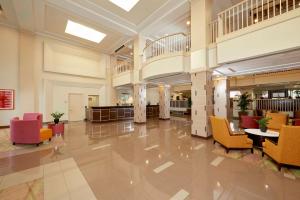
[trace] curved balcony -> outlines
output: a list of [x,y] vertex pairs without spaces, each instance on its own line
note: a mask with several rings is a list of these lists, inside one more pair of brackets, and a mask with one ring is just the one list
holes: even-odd
[[166,36],[154,41],[146,46],[143,53],[143,64],[142,75],[143,79],[150,79],[156,77],[161,77],[167,75],[188,72],[190,71],[190,57],[191,39],[190,34],[179,33]]
[[131,84],[133,80],[133,63],[131,62],[125,61],[121,61],[123,62],[118,62],[116,66],[114,67],[113,78],[113,87],[117,87],[119,86]]

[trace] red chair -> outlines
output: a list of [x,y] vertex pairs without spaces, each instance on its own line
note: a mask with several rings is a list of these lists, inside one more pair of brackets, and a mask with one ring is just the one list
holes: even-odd
[[241,128],[248,129],[258,129],[259,127],[258,122],[257,124],[257,120],[259,120],[263,117],[257,116],[241,116]]
[[294,126],[300,126],[300,119],[295,119],[294,122]]

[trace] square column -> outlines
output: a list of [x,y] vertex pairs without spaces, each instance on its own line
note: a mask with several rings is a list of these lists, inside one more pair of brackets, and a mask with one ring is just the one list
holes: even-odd
[[228,118],[230,115],[230,95],[229,91],[230,81],[226,78],[220,78],[215,80],[214,81],[214,110],[215,116],[226,118]]
[[159,88],[159,118],[162,119],[167,120],[165,119],[170,119],[170,86],[168,85],[160,85]]
[[211,136],[211,128],[210,124],[209,117],[214,114],[213,111],[213,89],[212,72],[208,71],[202,71],[204,72],[199,72],[191,74],[192,87],[191,91],[192,99],[192,135],[195,135],[206,138],[210,136]]
[[137,123],[146,123],[146,84],[140,83],[136,84],[134,84],[134,122]]

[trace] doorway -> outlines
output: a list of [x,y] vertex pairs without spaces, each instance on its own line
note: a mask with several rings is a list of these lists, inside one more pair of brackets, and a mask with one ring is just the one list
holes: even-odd
[[84,120],[84,115],[85,111],[84,104],[84,99],[83,94],[69,94],[69,112],[68,117],[69,121],[80,121]]
[[88,107],[95,107],[99,106],[99,95],[88,95]]

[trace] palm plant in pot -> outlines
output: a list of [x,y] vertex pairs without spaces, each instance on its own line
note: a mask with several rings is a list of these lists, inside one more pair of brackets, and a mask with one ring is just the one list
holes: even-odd
[[239,113],[239,119],[240,117],[240,116],[245,115],[249,114],[248,113],[247,111],[249,106],[252,101],[250,97],[250,96],[251,95],[246,92],[244,93],[239,97],[238,104],[237,106],[239,106],[241,111]]
[[55,112],[53,113],[51,113],[51,115],[54,119],[54,123],[57,124],[58,124],[60,119],[64,114],[65,113]]
[[267,130],[267,126],[269,123],[269,121],[273,118],[263,118],[259,120],[257,120],[258,125],[259,123],[259,128],[261,132],[266,132]]

